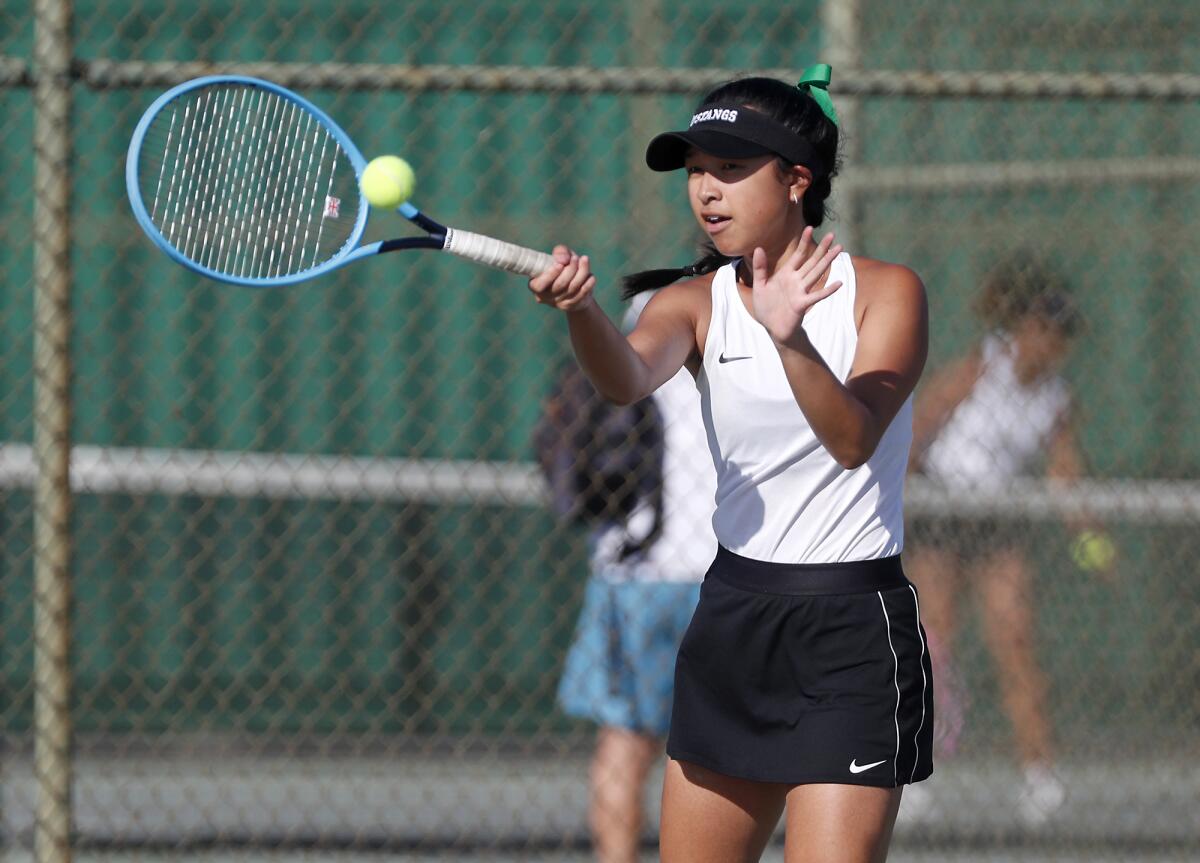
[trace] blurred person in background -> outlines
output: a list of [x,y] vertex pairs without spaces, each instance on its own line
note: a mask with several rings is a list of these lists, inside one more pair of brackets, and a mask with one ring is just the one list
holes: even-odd
[[[591,570],[583,607],[557,695],[566,714],[595,722],[599,727],[590,769],[589,819],[597,859],[603,863],[632,863],[637,860],[644,822],[646,784],[652,768],[661,761],[670,718],[674,667],[678,647],[696,605],[701,581],[717,550],[711,526],[716,478],[707,443],[697,388],[688,373],[682,370],[652,395],[663,424],[661,523],[657,524],[648,506],[641,506],[622,522],[601,525],[590,534]],[[652,293],[635,296],[625,321],[629,329]],[[648,539],[644,549],[628,554],[630,541],[640,547]]]
[[[1001,262],[986,276],[975,307],[988,332],[975,347],[934,374],[918,394],[914,410],[913,468],[947,490],[1001,490],[1015,479],[1043,471],[1050,479],[1073,480],[1082,474],[1082,462],[1073,428],[1071,389],[1061,373],[1078,327],[1078,314],[1063,281],[1048,266],[1024,255]],[[906,566],[918,587],[937,681],[936,738],[942,755],[955,751],[967,702],[952,657],[960,619],[959,603],[965,588],[977,596],[981,606],[982,633],[997,672],[1004,710],[1011,724],[1024,782],[1017,809],[1024,822],[1040,823],[1061,807],[1066,791],[1054,768],[1053,734],[1046,710],[1047,681],[1036,654],[1035,578],[1028,555],[1029,525],[1000,517],[953,515],[947,518],[913,520],[906,550]]]

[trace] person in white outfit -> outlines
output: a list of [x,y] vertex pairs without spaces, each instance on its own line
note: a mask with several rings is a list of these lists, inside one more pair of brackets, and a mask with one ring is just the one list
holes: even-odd
[[[1022,255],[995,266],[984,281],[976,306],[987,333],[974,348],[933,375],[918,395],[914,412],[913,469],[949,490],[1001,489],[1014,480],[1041,472],[1064,481],[1080,476],[1082,462],[1073,428],[1071,392],[1060,370],[1073,342],[1079,317],[1063,282],[1048,266]],[[1004,708],[1011,723],[1025,779],[1017,810],[1024,820],[1036,823],[1050,816],[1064,801],[1065,789],[1055,773],[1052,734],[1046,710],[1047,683],[1035,651],[1035,596],[1033,570],[1027,557],[1028,527],[1015,519],[958,517],[916,521],[911,525],[907,568],[921,592],[934,667],[939,679],[938,738],[945,755],[955,749],[966,700],[951,661],[964,591],[976,594],[981,602],[982,633],[996,668]]]
[[577,361],[600,393],[615,404],[636,403],[685,368],[697,384],[717,486],[712,525],[719,543],[677,657],[660,823],[660,854],[664,863],[726,863],[759,859],[782,814],[786,813],[785,859],[875,863],[885,859],[903,788],[932,774],[933,681],[916,592],[902,569],[904,481],[911,439],[911,395],[928,353],[928,316],[923,284],[908,267],[846,254],[830,234],[816,238],[837,168],[838,120],[829,94],[830,68],[820,64],[805,71],[798,85],[761,77],[731,81],[704,96],[685,129],[655,136],[645,157],[653,171],[685,170],[688,204],[713,249],[690,267],[644,272],[626,279],[627,293],[662,286],[626,337],[596,303],[589,259],[561,245],[554,249],[554,265],[528,283],[537,301],[563,311]]

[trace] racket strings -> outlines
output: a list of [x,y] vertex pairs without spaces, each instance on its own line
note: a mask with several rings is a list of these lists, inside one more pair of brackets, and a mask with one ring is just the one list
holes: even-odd
[[165,107],[147,130],[139,163],[139,183],[149,217],[166,240],[187,258],[213,271],[246,278],[268,278],[293,274],[319,265],[337,253],[352,238],[359,208],[357,181],[352,165],[337,141],[317,118],[299,105],[268,90],[251,86],[222,84],[193,91]]

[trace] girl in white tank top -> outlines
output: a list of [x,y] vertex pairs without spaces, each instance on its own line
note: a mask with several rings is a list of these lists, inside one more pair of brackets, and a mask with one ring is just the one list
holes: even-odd
[[[1049,265],[1022,254],[1002,262],[985,276],[976,306],[988,331],[976,348],[938,371],[925,386],[916,404],[917,450],[914,466],[933,482],[949,490],[1001,491],[1042,469],[1061,483],[1077,478],[1083,463],[1072,428],[1070,387],[1061,372],[1077,323],[1077,314],[1062,280]],[[954,649],[965,598],[979,601],[985,644],[995,661],[995,671],[1025,781],[1015,809],[1022,820],[1036,827],[1054,814],[1065,801],[1065,789],[1054,768],[1053,732],[1046,703],[1048,684],[1036,652],[1036,568],[1029,557],[1030,526],[1019,518],[983,517],[951,513],[938,518],[917,518],[910,527],[913,541],[907,567],[924,597],[932,663],[939,682],[937,741],[946,755],[954,752],[969,704],[955,670]],[[1103,534],[1088,530],[1082,536],[1110,543]]]
[[709,237],[710,252],[688,268],[645,272],[626,279],[626,295],[667,285],[651,299],[632,333],[624,336],[596,303],[589,258],[558,245],[553,268],[529,281],[536,300],[564,311],[577,360],[599,392],[618,404],[643,399],[685,367],[697,380],[717,476],[715,527],[719,547],[677,660],[660,833],[661,856],[666,863],[756,859],[786,805],[789,824],[787,856],[828,859],[831,846],[848,862],[882,859],[900,801],[900,787],[931,775],[932,677],[914,591],[901,570],[903,477],[911,437],[910,396],[924,365],[928,338],[924,286],[908,268],[846,255],[830,234],[816,240],[837,165],[838,119],[827,91],[831,69],[820,64],[807,69],[799,85],[756,77],[721,85],[702,99],[685,130],[658,135],[645,154],[653,171],[684,169],[692,216]]

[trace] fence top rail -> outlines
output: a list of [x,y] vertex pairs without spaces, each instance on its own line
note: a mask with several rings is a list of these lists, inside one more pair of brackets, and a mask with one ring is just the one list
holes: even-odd
[[[94,90],[170,86],[188,79],[211,74],[239,74],[263,77],[289,87],[367,90],[694,94],[742,74],[761,74],[787,79],[798,74],[796,69],[673,68],[647,67],[526,66],[233,62],[153,62],[96,59],[74,61],[72,77]],[[885,96],[927,98],[1084,99],[1200,100],[1200,73],[1142,74],[1030,71],[964,71],[860,70],[839,68],[834,89],[841,96]],[[0,86],[29,87],[36,82],[37,72],[24,58],[0,56]]]

